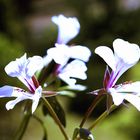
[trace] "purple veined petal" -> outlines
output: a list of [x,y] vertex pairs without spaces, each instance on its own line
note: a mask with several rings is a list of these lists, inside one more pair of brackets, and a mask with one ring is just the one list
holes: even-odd
[[22,56],[23,57],[18,58],[14,61],[12,61],[5,67],[5,71],[9,76],[13,77],[17,77],[21,75],[24,75],[24,70],[27,62],[26,53]]
[[68,18],[62,15],[58,15],[60,16],[54,16],[53,15],[52,20],[58,27],[58,36],[57,43],[61,44],[65,44],[75,37],[79,32],[80,28],[80,25],[77,19],[78,18],[72,17],[70,17]]
[[48,49],[47,53],[48,53],[49,56],[53,59],[54,59],[54,61],[58,64],[62,65],[63,66],[67,63],[70,57],[69,48],[67,45],[63,44],[58,44],[56,43],[55,45],[56,47]]
[[132,82],[125,84],[126,83],[122,84],[116,88],[117,92],[122,93],[130,93],[136,95],[140,95],[140,81],[135,82],[131,83]]
[[1,87],[0,90],[0,98],[5,97],[18,97],[22,95],[27,95],[25,96],[29,95],[27,96],[30,97],[30,94],[27,94],[24,90],[20,88],[6,85],[6,86]]
[[117,39],[115,40],[114,40],[113,44],[114,52],[117,63],[119,63],[121,61],[125,62],[123,63],[131,66],[132,66],[136,64],[138,61],[140,57],[140,50],[138,45],[136,44],[130,43],[121,39]]
[[71,58],[79,59],[85,62],[87,62],[88,61],[90,56],[91,56],[91,52],[87,47],[78,45],[76,46],[71,46],[69,47],[69,51]]
[[36,89],[35,94],[33,94],[26,92],[20,91],[20,89],[15,89],[15,91],[11,97],[18,97],[14,100],[10,101],[6,104],[6,109],[9,110],[14,108],[16,104],[24,100],[25,100],[29,99],[33,101],[32,106],[32,114],[36,109],[42,94],[42,90],[41,86],[40,86]]
[[26,69],[26,76],[30,78],[34,75],[37,70],[41,70],[43,67],[43,58],[39,56],[35,56],[28,58],[27,62],[28,61],[25,71]]
[[112,50],[108,47],[104,46],[99,46],[101,47],[97,47],[95,50],[96,55],[97,53],[102,59],[103,57],[103,60],[107,63],[108,67],[109,65],[110,67],[114,72],[116,69],[116,63],[114,55]]

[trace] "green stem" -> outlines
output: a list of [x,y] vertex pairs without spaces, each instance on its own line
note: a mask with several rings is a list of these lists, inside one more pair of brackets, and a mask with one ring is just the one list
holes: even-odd
[[66,131],[65,133],[65,130],[60,121],[52,107],[47,100],[47,99],[44,98],[46,97],[42,97],[42,99],[45,105],[48,109],[53,118],[58,125],[61,131],[65,138],[65,140],[69,140],[69,136],[68,138]]
[[91,130],[102,120],[107,116],[109,115],[109,113],[110,113],[118,107],[114,105],[112,105],[110,109],[110,112],[108,113],[108,110],[107,110],[100,115],[93,123],[88,129]]
[[93,101],[89,108],[88,109],[86,113],[79,126],[81,128],[82,128],[85,122],[92,112],[98,103],[99,103],[103,96],[102,95],[98,95]]
[[28,110],[24,113],[24,117],[22,121],[22,122],[19,127],[14,138],[14,140],[21,140],[27,128],[31,115],[31,111],[29,110]]

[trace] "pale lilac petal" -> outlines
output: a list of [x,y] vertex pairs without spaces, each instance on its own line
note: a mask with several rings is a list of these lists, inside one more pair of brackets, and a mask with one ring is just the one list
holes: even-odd
[[27,77],[31,78],[35,73],[36,71],[42,69],[43,67],[43,58],[39,56],[34,56],[29,58],[28,57],[28,62],[26,68],[26,73]]
[[27,61],[26,56],[26,52],[21,58],[17,58],[16,60],[11,62],[5,67],[5,71],[9,76],[13,77],[17,77],[21,75],[23,74],[21,73],[24,73],[25,66]]
[[104,59],[104,60],[107,64],[109,67],[110,65],[110,67],[114,72],[116,69],[116,63],[114,55],[112,50],[109,48],[105,46],[99,46],[101,47],[97,47],[95,50],[96,55],[97,54]]
[[73,17],[73,18],[70,17],[68,18],[62,15],[58,15],[60,16],[54,16],[53,15],[52,20],[58,27],[58,36],[57,43],[61,44],[65,44],[75,37],[79,32],[80,28],[80,25],[77,19],[78,18]]
[[69,54],[71,58],[79,59],[86,62],[88,61],[90,56],[91,56],[91,52],[90,51],[87,47],[78,45],[74,46],[69,46],[69,53],[71,54]]
[[0,88],[0,98],[3,97],[11,97],[14,89],[12,88],[14,87],[8,86],[4,86]]

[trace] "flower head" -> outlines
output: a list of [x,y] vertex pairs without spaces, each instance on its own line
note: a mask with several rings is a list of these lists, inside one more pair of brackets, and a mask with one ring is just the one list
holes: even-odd
[[[107,64],[108,65],[106,69],[104,77],[104,82],[103,82],[105,90],[110,94],[111,94],[115,105],[120,105],[123,101],[125,99],[130,102],[140,111],[140,103],[139,90],[140,82],[128,83],[127,84],[115,85],[120,76],[126,71],[133,66],[139,61],[140,55],[140,50],[138,45],[130,43],[121,39],[117,39],[113,42],[114,54],[113,51],[111,49],[105,46],[101,46],[95,49],[95,53],[102,57]],[[109,70],[108,66],[113,70],[111,71]]]
[[123,73],[133,66],[139,61],[140,55],[140,50],[138,45],[129,43],[130,42],[125,41],[121,39],[117,39],[113,42],[114,54],[113,53],[111,49],[105,46],[101,46],[95,49],[95,53],[102,57],[107,64],[112,70],[112,71],[109,75],[109,71],[107,68],[108,76],[110,75],[110,78],[109,76],[108,81],[106,87],[109,88],[115,85],[116,82]]
[[57,43],[61,44],[65,44],[67,43],[72,39],[78,34],[80,29],[80,25],[77,19],[77,18],[74,17],[70,17],[68,18],[62,15],[57,15],[59,16],[54,16],[53,15],[52,20],[58,27],[58,34]]
[[22,83],[26,85],[29,91],[26,91],[20,88],[15,87],[11,86],[4,86],[0,88],[0,97],[16,97],[16,99],[8,102],[6,105],[7,110],[11,109],[19,102],[23,100],[29,99],[33,101],[32,108],[32,113],[34,112],[37,107],[40,98],[42,93],[42,89],[35,77],[34,75],[36,71],[42,68],[43,66],[43,60],[40,56],[36,56],[28,58],[27,60],[26,55],[25,53],[21,58],[16,59],[16,60],[9,63],[5,68],[6,73],[10,76],[13,77],[17,77]]

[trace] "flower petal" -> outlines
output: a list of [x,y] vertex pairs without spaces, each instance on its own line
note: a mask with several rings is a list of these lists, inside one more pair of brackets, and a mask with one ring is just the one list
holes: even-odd
[[32,108],[32,114],[33,114],[37,107],[39,103],[39,101],[41,97],[42,93],[42,89],[40,85],[36,90],[34,95],[33,96],[32,101],[33,99]]
[[71,78],[71,77],[76,78],[78,78],[84,80],[87,78],[85,71],[86,73],[87,68],[84,62],[83,62],[79,60],[75,60],[71,62],[65,67],[63,67],[65,68],[61,70],[58,76],[64,81],[70,85],[73,84],[77,83],[76,82],[76,80]]
[[73,17],[73,18],[70,17],[68,18],[62,15],[58,15],[60,16],[53,16],[52,19],[53,22],[58,25],[58,36],[57,43],[61,44],[65,44],[75,37],[79,32],[80,28],[80,25],[77,19],[78,18]]
[[28,57],[28,62],[26,68],[26,74],[28,78],[30,78],[34,75],[36,71],[42,69],[43,67],[43,58],[39,56],[34,56],[29,58]]
[[133,105],[140,111],[140,97],[136,95],[130,94],[126,94],[125,97],[125,99]]
[[125,97],[124,94],[118,93],[117,92],[114,88],[110,88],[109,90],[108,88],[108,92],[111,94],[114,104],[117,106],[119,106],[123,101]]
[[27,61],[26,56],[26,52],[21,58],[17,58],[16,60],[11,62],[5,67],[5,71],[8,75],[12,77],[16,77],[20,76],[23,71],[24,73],[24,69]]
[[99,46],[101,47],[97,47],[95,50],[96,55],[97,54],[104,59],[104,60],[107,64],[109,67],[110,65],[110,67],[114,72],[116,69],[116,64],[114,55],[112,50],[109,48],[105,46]]
[[61,64],[63,66],[67,63],[70,57],[69,51],[69,47],[67,45],[63,44],[58,44],[56,43],[55,45],[56,47],[48,49],[47,53],[48,53],[49,56],[53,59],[54,59],[54,60],[57,64]]
[[14,89],[12,88],[14,87],[8,86],[4,86],[0,88],[0,98],[3,97],[11,97]]
[[78,45],[74,46],[70,46],[69,49],[70,57],[72,58],[79,59],[85,62],[87,62],[88,61],[90,56],[91,56],[91,52],[90,51],[87,47]]
[[118,85],[117,89],[116,87],[117,92],[122,93],[130,93],[136,95],[140,95],[140,81],[135,82],[131,83],[132,82],[128,83],[130,82],[119,85],[121,86]]
[[133,66],[133,65],[137,63],[140,57],[140,50],[138,45],[137,44],[133,44],[128,42],[121,39],[116,39],[115,41],[114,39],[113,45],[115,56],[117,60],[115,61],[121,61],[125,62],[125,63]]
[[6,105],[6,109],[8,110],[13,109],[16,104],[26,99],[29,99],[24,96],[19,96],[21,97],[17,97],[15,100],[9,101]]

